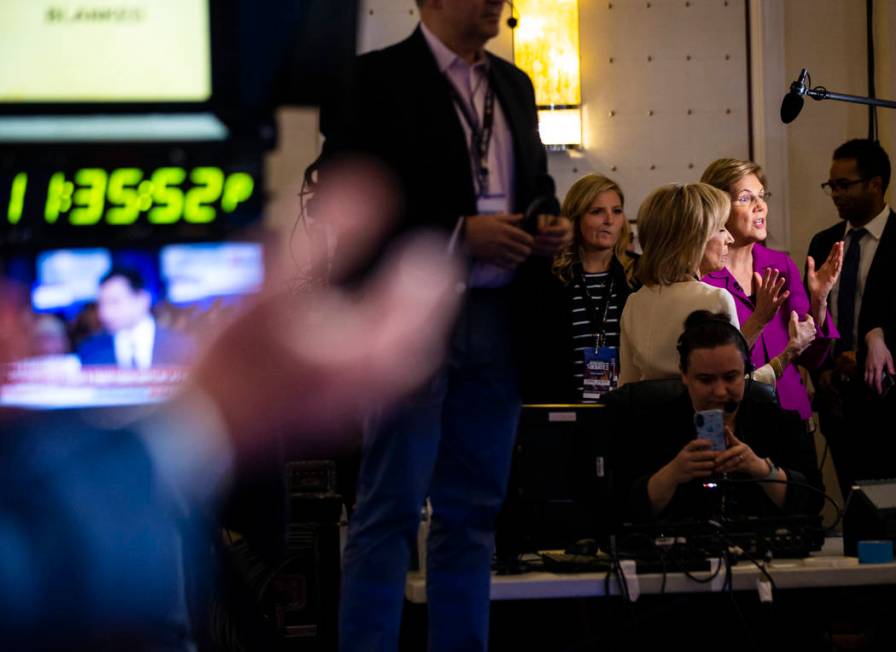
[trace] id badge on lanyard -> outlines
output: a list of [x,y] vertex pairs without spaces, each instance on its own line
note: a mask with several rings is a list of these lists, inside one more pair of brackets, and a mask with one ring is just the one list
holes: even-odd
[[583,402],[590,402],[597,400],[618,387],[618,348],[613,346],[607,346],[603,344],[603,337],[599,337],[596,346],[584,349]]
[[580,278],[581,286],[587,301],[591,322],[598,333],[594,347],[589,347],[584,350],[583,402],[592,402],[598,400],[604,395],[615,389],[618,385],[618,347],[606,345],[605,326],[610,303],[612,298],[615,284],[611,277],[604,299],[602,308],[598,310],[588,289],[589,288],[583,274]]
[[498,214],[509,212],[509,201],[507,196],[502,193],[480,195],[477,199],[477,212],[481,215]]

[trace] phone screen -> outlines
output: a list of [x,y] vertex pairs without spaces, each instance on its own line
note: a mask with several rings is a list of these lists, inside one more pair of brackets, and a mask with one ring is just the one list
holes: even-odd
[[711,442],[711,450],[718,451],[724,451],[727,447],[726,436],[725,438],[723,411],[719,409],[712,409],[695,412],[694,421],[697,438],[705,439]]

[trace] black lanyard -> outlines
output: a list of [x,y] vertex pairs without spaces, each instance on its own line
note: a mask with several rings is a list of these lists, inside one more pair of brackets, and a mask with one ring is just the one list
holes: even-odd
[[608,273],[609,281],[606,293],[601,307],[591,294],[588,288],[583,268],[578,267],[578,280],[585,295],[587,307],[591,324],[597,335],[595,348],[598,349],[603,345],[605,339],[606,325],[606,320],[615,284],[615,279],[611,270]]
[[447,79],[448,85],[454,102],[459,109],[471,132],[470,153],[476,173],[477,194],[481,197],[487,195],[489,187],[489,178],[488,155],[494,122],[494,111],[495,95],[491,81],[491,75],[489,71],[486,81],[487,85],[484,106],[482,124],[479,120],[472,95],[469,103],[465,101],[451,80]]

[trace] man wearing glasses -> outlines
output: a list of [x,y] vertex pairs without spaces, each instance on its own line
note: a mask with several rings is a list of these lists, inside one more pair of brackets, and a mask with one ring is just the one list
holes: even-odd
[[889,391],[894,372],[893,350],[896,345],[896,303],[891,294],[896,268],[896,217],[884,199],[891,173],[889,157],[877,141],[855,138],[835,149],[829,180],[820,185],[832,199],[844,224],[837,224],[816,234],[810,243],[809,254],[817,260],[825,258],[836,242],[844,240],[844,260],[841,275],[830,296],[830,308],[842,337],[835,345],[832,368],[825,369],[816,377],[817,403],[822,430],[829,442],[842,490],[846,494],[855,480],[896,476],[896,445],[876,424],[884,423],[896,413],[896,391]]

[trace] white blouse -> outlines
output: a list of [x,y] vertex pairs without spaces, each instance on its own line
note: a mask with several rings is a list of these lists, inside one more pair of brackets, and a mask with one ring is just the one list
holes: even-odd
[[619,385],[640,380],[675,377],[680,374],[678,354],[676,344],[684,328],[685,319],[696,310],[725,313],[736,328],[740,328],[733,296],[726,290],[695,280],[675,283],[667,286],[643,286],[629,297],[621,317]]

